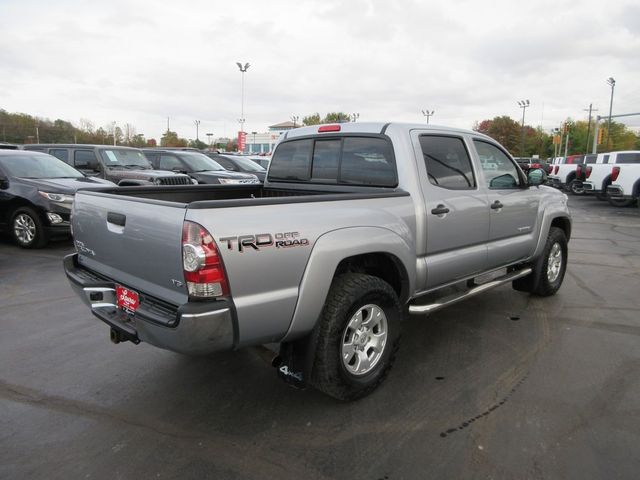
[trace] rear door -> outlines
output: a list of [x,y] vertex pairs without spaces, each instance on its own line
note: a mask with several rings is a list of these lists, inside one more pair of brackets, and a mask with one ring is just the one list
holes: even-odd
[[479,187],[477,177],[469,153],[469,147],[463,136],[414,131],[412,136],[417,155],[423,195],[426,205],[426,239],[427,289],[481,272],[486,268],[487,256],[487,244],[489,232],[489,207],[485,191]]
[[139,292],[163,298],[177,305],[187,300],[182,267],[182,227],[187,205],[183,204],[82,191],[76,194],[73,213],[74,242],[79,255],[79,263]]
[[[489,160],[498,166],[493,169],[482,169],[482,175],[488,198],[490,215],[490,225],[488,249],[488,268],[497,268],[527,257],[532,253],[537,237],[539,196],[537,189],[526,187],[526,179],[515,163],[504,150],[497,145],[484,139],[473,138],[475,154],[479,160],[484,159]],[[479,161],[480,166],[486,164]]]

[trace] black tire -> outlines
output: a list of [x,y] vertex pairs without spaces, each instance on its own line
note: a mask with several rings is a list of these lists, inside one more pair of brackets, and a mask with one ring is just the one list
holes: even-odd
[[48,239],[44,227],[43,223],[36,211],[28,207],[20,207],[12,214],[10,227],[12,237],[17,245],[23,248],[30,249],[43,247],[48,243]]
[[[540,269],[537,283],[533,285],[532,294],[540,296],[550,296],[555,294],[562,284],[566,270],[568,258],[568,252],[566,235],[562,229],[555,227],[551,227],[542,255],[538,260],[536,267]],[[549,268],[550,256],[556,244],[560,247],[561,257],[561,263],[556,277],[550,276]]]
[[571,181],[567,187],[567,190],[572,194],[578,196],[584,195],[586,193],[585,192],[582,186],[582,182],[581,181],[575,179]]
[[628,207],[634,205],[636,201],[636,199],[627,199],[621,198],[623,199],[608,197],[607,199],[610,205],[620,208]]
[[[311,380],[313,386],[324,393],[340,400],[354,400],[368,395],[384,380],[394,361],[399,344],[400,324],[403,313],[398,297],[392,287],[386,282],[377,277],[358,273],[348,273],[334,279],[319,321],[318,339]],[[375,348],[362,353],[366,356],[369,351],[373,351],[372,356],[377,356],[377,360],[373,362],[370,369],[360,374],[354,374],[350,369],[355,369],[358,365],[350,366],[347,357],[343,360],[343,345],[351,334],[348,327],[355,318],[359,310],[366,313],[365,307],[375,306],[381,311],[386,322],[386,340],[380,353],[376,353]],[[365,348],[369,343],[361,347],[356,345],[352,359],[358,363],[356,349]],[[353,344],[357,344],[356,337],[354,332],[351,340]],[[370,339],[375,333],[372,328]],[[378,334],[383,330],[379,329]]]

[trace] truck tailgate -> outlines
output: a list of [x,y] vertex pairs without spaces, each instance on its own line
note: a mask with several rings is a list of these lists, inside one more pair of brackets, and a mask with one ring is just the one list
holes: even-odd
[[161,298],[178,305],[186,302],[188,298],[184,280],[181,245],[182,227],[186,209],[184,204],[150,200],[138,201],[130,197],[79,192],[75,197],[72,221],[75,246],[79,254],[78,263],[142,293]]

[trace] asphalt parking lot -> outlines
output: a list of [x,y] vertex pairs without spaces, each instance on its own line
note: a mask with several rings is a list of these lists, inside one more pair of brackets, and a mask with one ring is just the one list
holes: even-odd
[[314,391],[295,391],[278,380],[275,372],[252,349],[192,359],[146,345],[111,344],[108,327],[92,317],[67,284],[60,260],[72,248],[70,242],[58,242],[42,250],[24,252],[3,237],[0,244],[0,478],[59,479],[81,478],[360,479],[485,478],[541,479],[638,478],[640,464],[640,208],[614,208],[593,198],[570,198],[574,223],[569,266],[563,287],[555,297],[540,299],[502,287],[427,317],[406,321],[398,360],[386,383],[372,395],[356,403],[339,403]]

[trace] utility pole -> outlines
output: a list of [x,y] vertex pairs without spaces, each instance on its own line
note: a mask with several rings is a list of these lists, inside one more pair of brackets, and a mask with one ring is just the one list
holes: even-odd
[[587,110],[588,109],[583,109],[583,111],[587,111],[589,112],[588,127],[586,144],[585,153],[586,154],[588,153],[589,147],[590,130],[591,124],[592,112],[597,112],[598,110],[599,109],[594,109],[592,108],[592,104],[590,102],[589,109]]
[[352,122],[356,122],[359,118],[360,114],[358,113],[355,113],[351,114],[351,120]]
[[297,128],[297,123],[299,119],[299,116],[295,115],[292,115],[290,118],[293,123],[293,127],[294,129]]
[[196,141],[199,142],[199,130],[200,120],[194,120],[194,123],[196,127]]
[[167,117],[167,132],[171,131],[170,130],[170,117]]
[[116,121],[112,122],[113,134],[113,145],[116,146]]
[[39,126],[37,123],[35,127],[36,135],[36,143],[40,144],[39,133]]
[[565,150],[564,155],[565,159],[566,159],[568,152],[569,133],[569,124],[564,124],[567,126],[565,127],[567,131],[566,133],[565,144]]

